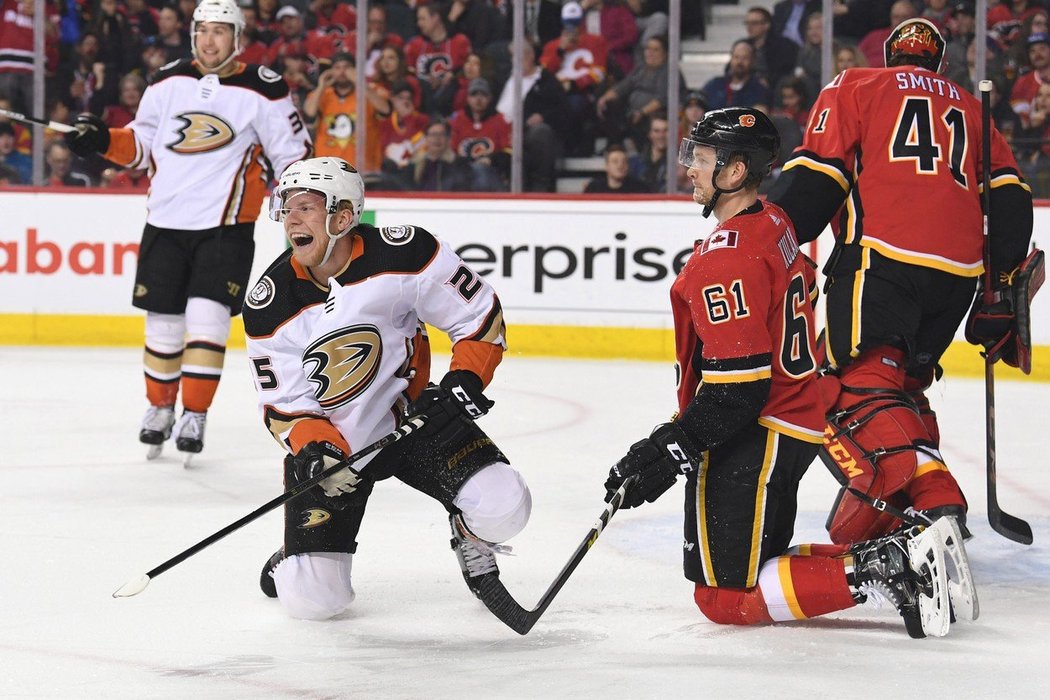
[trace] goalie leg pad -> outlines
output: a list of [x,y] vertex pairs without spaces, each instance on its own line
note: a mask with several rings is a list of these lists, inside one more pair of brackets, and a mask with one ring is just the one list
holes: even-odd
[[281,603],[290,616],[300,619],[315,620],[326,620],[345,611],[355,599],[355,593],[351,584],[351,568],[353,555],[349,553],[334,553],[312,552],[291,556],[280,562],[273,573],[274,584]]
[[758,587],[744,589],[712,587],[697,583],[694,592],[694,599],[702,614],[709,620],[717,624],[734,625],[752,625],[772,622],[763,597]]
[[471,476],[463,485],[453,502],[454,507],[458,508],[468,529],[480,539],[493,543],[504,542],[523,530],[530,517],[532,504],[531,494],[521,474],[505,463],[497,462],[483,468]]
[[[942,467],[939,455],[916,406],[904,391],[904,352],[892,347],[879,347],[865,352],[841,373],[842,390],[828,416],[821,456],[841,484],[847,484],[873,497],[894,502],[894,494],[903,490],[925,464],[936,463]],[[884,534],[898,525],[896,519],[879,512],[847,493],[839,497],[828,526],[833,543],[855,542]]]

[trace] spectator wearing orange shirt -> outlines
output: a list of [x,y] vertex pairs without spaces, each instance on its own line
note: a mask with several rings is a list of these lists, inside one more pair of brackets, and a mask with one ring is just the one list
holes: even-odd
[[309,93],[303,103],[303,114],[310,119],[317,118],[317,129],[314,142],[316,156],[333,156],[342,158],[364,172],[375,172],[380,170],[382,154],[378,125],[390,114],[391,108],[389,100],[372,86],[367,84],[365,91],[365,112],[368,122],[365,163],[363,168],[357,163],[358,95],[354,81],[356,66],[353,56],[347,53],[340,53],[333,57],[332,66],[321,74],[317,88]]

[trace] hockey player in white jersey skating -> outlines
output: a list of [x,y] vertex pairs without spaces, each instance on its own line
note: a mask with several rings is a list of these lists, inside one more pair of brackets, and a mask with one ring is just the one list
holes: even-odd
[[[82,156],[98,153],[121,166],[148,169],[151,181],[132,304],[146,311],[144,366],[148,409],[140,430],[140,441],[150,446],[148,457],[156,457],[173,430],[177,449],[189,458],[202,450],[206,415],[220,380],[231,317],[240,313],[248,283],[254,250],[253,231],[269,182],[289,164],[311,154],[311,141],[281,76],[264,67],[235,61],[244,20],[235,0],[203,0],[194,11],[191,32],[194,59],[178,61],[165,66],[143,94],[135,120],[125,128],[109,130],[97,116],[83,113],[74,121],[78,131],[66,137],[72,150]],[[175,405],[181,388],[183,412],[176,424]]]
[[[291,249],[278,257],[248,294],[245,311],[248,352],[263,420],[277,441],[289,452],[284,461],[285,487],[291,488],[394,430],[408,413],[428,417],[424,427],[369,458],[365,458],[286,504],[284,544],[263,567],[260,586],[267,595],[278,598],[292,617],[324,620],[345,611],[354,598],[350,572],[357,535],[373,482],[392,476],[437,500],[449,512],[455,550],[468,586],[477,594],[482,577],[499,576],[494,555],[501,543],[523,530],[531,512],[531,496],[525,481],[472,419],[485,414],[493,405],[483,393],[504,353],[506,332],[496,292],[448,247],[425,230],[412,226],[377,228],[360,222],[365,189],[359,174],[342,159],[327,157],[297,162],[285,171],[271,198],[271,218],[282,221]],[[429,383],[430,356],[424,323],[447,332],[454,346],[450,369],[438,386]]]

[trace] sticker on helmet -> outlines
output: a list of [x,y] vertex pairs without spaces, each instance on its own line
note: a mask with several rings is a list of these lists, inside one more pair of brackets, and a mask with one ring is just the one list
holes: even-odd
[[384,240],[393,245],[403,245],[409,242],[413,238],[415,231],[414,226],[408,225],[409,226],[399,225],[398,226],[384,227],[380,228],[380,233]]
[[744,127],[753,127],[756,123],[756,117],[752,114],[744,114],[739,116],[738,120],[740,125]]

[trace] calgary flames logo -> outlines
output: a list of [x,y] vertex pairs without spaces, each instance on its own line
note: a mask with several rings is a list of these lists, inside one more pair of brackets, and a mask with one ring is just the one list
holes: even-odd
[[471,138],[466,138],[459,144],[459,154],[470,159],[475,159],[491,155],[494,150],[494,145],[491,139],[484,137],[473,137]]
[[440,76],[451,70],[453,66],[451,57],[444,53],[423,54],[417,59],[416,66],[416,75],[422,77]]
[[747,128],[753,127],[756,123],[756,117],[752,114],[746,114],[739,116],[738,120],[740,125]]
[[186,112],[174,116],[184,124],[177,131],[178,139],[166,146],[171,150],[177,153],[190,155],[209,152],[220,149],[233,141],[235,133],[231,125],[221,118],[212,114],[201,112]]

